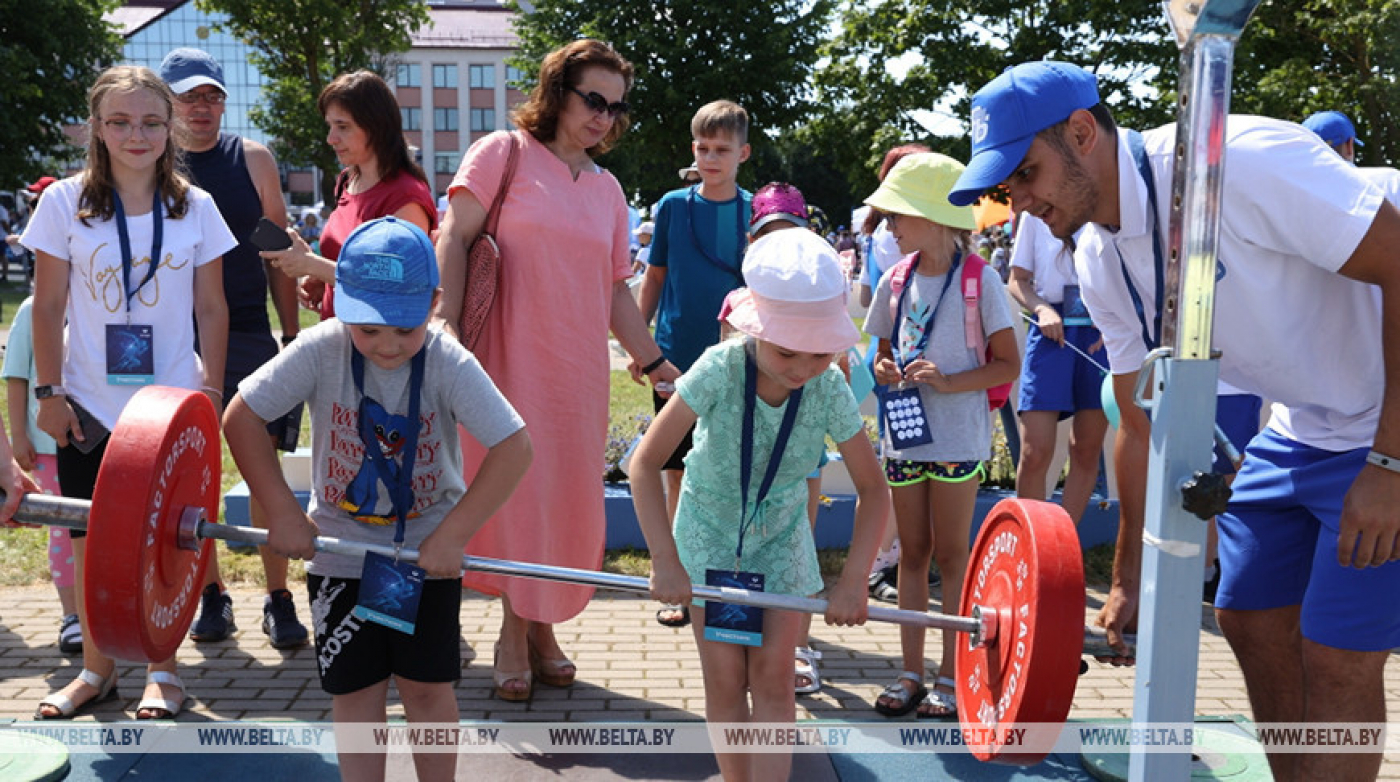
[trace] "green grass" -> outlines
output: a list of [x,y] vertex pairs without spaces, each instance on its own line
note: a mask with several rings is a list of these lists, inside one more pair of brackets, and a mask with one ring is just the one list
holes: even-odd
[[8,329],[15,312],[24,299],[29,296],[30,291],[26,280],[15,280],[15,270],[11,267],[9,282],[0,282],[0,328]]

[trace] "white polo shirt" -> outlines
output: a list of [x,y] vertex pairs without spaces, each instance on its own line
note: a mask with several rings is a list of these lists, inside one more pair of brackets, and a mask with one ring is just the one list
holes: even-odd
[[1400,206],[1400,170],[1389,167],[1358,167],[1356,171],[1371,183],[1377,186],[1391,203]]
[[[1321,449],[1339,451],[1372,444],[1384,386],[1379,299],[1372,286],[1336,274],[1364,237],[1384,198],[1382,192],[1302,126],[1266,118],[1236,115],[1228,120],[1215,305],[1214,346],[1222,352],[1221,381],[1276,402],[1269,427],[1286,437]],[[1130,151],[1126,131],[1118,131],[1118,157],[1121,227],[1116,231],[1091,223],[1082,235],[1075,258],[1083,296],[1104,338],[1114,374],[1137,371],[1146,353],[1141,325],[1123,278],[1123,263],[1140,295],[1150,329],[1154,313],[1155,277],[1146,188]],[[1164,253],[1169,251],[1168,228],[1175,124],[1143,133],[1157,192],[1158,222]]]

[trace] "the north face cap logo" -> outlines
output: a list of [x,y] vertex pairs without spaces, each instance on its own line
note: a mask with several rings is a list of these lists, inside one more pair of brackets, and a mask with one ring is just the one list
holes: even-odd
[[402,283],[404,279],[404,270],[403,261],[399,256],[377,253],[373,253],[362,259],[361,266],[359,273],[362,282],[376,281],[394,283]]

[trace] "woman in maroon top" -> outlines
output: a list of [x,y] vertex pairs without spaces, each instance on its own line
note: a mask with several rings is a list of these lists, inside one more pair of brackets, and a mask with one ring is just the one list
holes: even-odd
[[325,223],[320,240],[321,255],[315,254],[295,230],[287,229],[294,245],[286,250],[261,254],[278,268],[291,276],[302,277],[301,296],[305,305],[320,309],[323,319],[333,316],[333,286],[336,260],[343,240],[360,224],[389,214],[416,225],[430,235],[437,227],[436,205],[423,170],[413,160],[403,135],[399,106],[385,80],[367,70],[340,75],[320,93],[317,104],[328,126],[327,142],[345,167],[336,183],[337,203]]

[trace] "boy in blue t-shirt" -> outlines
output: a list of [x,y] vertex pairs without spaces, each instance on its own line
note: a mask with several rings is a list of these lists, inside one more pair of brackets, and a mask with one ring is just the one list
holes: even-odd
[[[747,241],[752,195],[737,186],[737,169],[749,156],[747,111],[733,101],[718,100],[701,107],[692,118],[692,148],[701,183],[668,193],[655,208],[653,241],[639,301],[643,317],[649,322],[656,317],[655,339],[665,358],[685,373],[704,350],[720,341],[719,313],[727,293],[744,285],[741,266]],[[688,433],[664,467],[668,514],[673,519],[680,490],[684,458],[691,448],[691,437]],[[683,626],[688,620],[683,610],[662,609],[657,619],[668,626]],[[654,408],[659,411],[666,400],[653,390]],[[638,367],[632,366],[634,379],[639,379]]]

